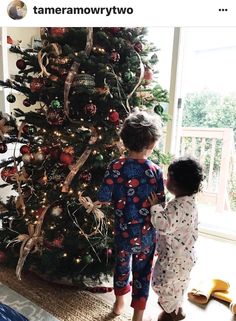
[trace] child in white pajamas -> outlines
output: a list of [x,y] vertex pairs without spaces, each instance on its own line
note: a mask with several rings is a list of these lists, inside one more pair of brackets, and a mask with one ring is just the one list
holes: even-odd
[[191,270],[195,263],[195,252],[194,247],[198,234],[198,217],[195,199],[195,195],[199,190],[203,177],[202,168],[196,160],[189,158],[180,158],[176,160],[169,166],[166,187],[176,197],[164,207],[157,203],[157,196],[153,192],[149,200],[151,204],[151,221],[153,225],[157,230],[157,248],[158,258],[154,268],[152,280],[152,286],[154,290],[158,295],[158,302],[164,311],[158,316],[158,321],[176,321],[184,319],[185,316],[182,310],[183,295],[188,285]]

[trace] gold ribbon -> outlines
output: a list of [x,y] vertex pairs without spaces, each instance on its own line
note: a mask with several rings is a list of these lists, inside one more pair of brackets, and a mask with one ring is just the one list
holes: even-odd
[[14,147],[13,155],[14,163],[14,167],[16,171],[16,173],[14,176],[16,180],[17,184],[17,189],[18,195],[16,205],[16,209],[19,214],[19,209],[23,209],[22,210],[23,217],[26,213],[26,209],[23,196],[22,195],[21,183],[20,176],[17,166],[16,161],[16,150],[17,144],[21,136],[22,131],[25,124],[26,123],[22,122],[19,128],[17,140]]
[[22,242],[20,250],[20,253],[16,269],[16,275],[19,280],[21,280],[21,273],[26,259],[29,253],[33,250],[35,251],[33,252],[39,251],[43,243],[43,239],[41,231],[44,218],[45,215],[49,207],[50,206],[46,207],[45,207],[38,220],[36,226],[32,224],[28,224],[28,233],[30,234],[21,234],[11,241],[9,242],[7,246],[14,244],[20,243]]
[[87,32],[87,38],[85,50],[85,51],[88,56],[91,52],[93,45],[93,29],[92,27],[88,27],[86,28]]
[[[97,224],[95,229],[89,234],[85,233],[81,227],[80,226],[75,215],[68,210],[69,214],[71,217],[74,223],[79,229],[82,234],[87,240],[93,249],[94,253],[96,253],[96,252],[89,240],[89,236],[90,237],[97,234],[97,233],[101,233],[102,234],[103,223],[104,217],[104,213],[99,209],[102,205],[94,203],[93,202],[89,197],[84,197],[81,192],[78,193],[79,199],[79,203],[86,209],[86,213],[90,214],[91,212],[94,216]],[[99,260],[100,260],[98,256],[97,256]]]
[[[48,60],[47,54],[45,51],[43,54],[42,49],[38,52],[38,62],[41,69],[41,73],[40,71],[39,76],[44,76],[49,77],[51,74],[47,71],[46,67],[49,63],[49,58]],[[43,65],[43,58],[46,57],[46,66]]]
[[70,173],[68,174],[62,187],[62,192],[67,192],[69,191],[69,187],[74,177],[86,161],[90,155],[92,150],[91,148],[91,144],[92,145],[97,141],[98,135],[95,129],[96,128],[92,128],[92,135],[90,138],[89,143],[88,141],[89,146],[87,146],[85,150],[75,164],[70,167]]
[[140,85],[144,77],[145,68],[144,67],[143,63],[139,54],[135,51],[135,52],[137,55],[139,59],[140,65],[140,74],[138,82],[133,89],[131,93],[127,96],[126,103],[128,109],[131,110],[129,103],[129,100],[132,96],[136,90]]

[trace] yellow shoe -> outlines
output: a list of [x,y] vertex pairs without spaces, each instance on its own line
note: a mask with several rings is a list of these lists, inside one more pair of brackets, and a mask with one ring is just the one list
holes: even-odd
[[[212,297],[216,298],[223,301],[230,303],[230,309],[234,315],[235,314],[236,314],[236,293],[233,294],[231,291],[216,291],[212,293]],[[233,299],[234,297],[235,299]]]
[[214,291],[227,291],[229,287],[230,286],[228,282],[218,279],[213,279],[209,281],[200,282],[198,286],[194,288],[189,292],[188,293],[188,299],[193,302],[199,304],[206,304]]

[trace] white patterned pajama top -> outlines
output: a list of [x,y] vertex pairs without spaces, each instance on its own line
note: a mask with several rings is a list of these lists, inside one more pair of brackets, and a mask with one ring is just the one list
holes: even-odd
[[191,270],[196,260],[194,247],[198,234],[198,215],[194,195],[190,196],[185,196],[176,198],[170,201],[164,209],[160,204],[155,205],[151,207],[151,220],[153,225],[157,231],[157,248],[158,258],[154,267],[152,282],[152,286],[154,290],[158,295],[160,304],[167,313],[171,313],[173,311],[177,311],[182,304],[184,291],[185,291],[188,285]]

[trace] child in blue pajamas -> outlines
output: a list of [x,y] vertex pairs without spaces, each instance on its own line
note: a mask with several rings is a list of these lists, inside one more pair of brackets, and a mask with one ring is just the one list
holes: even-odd
[[124,144],[128,151],[128,156],[112,161],[108,167],[104,177],[103,183],[99,191],[98,198],[99,203],[103,204],[111,201],[114,205],[115,217],[115,242],[117,254],[116,263],[114,274],[114,291],[116,296],[116,300],[114,304],[113,312],[118,315],[121,313],[124,306],[124,295],[130,291],[130,273],[132,269],[132,300],[131,305],[134,309],[132,321],[142,321],[143,314],[148,297],[153,257],[155,249],[155,230],[151,223],[149,195],[154,191],[163,203],[164,191],[162,173],[159,167],[148,159],[151,154],[156,143],[160,136],[160,132],[161,126],[159,116],[146,112],[135,111],[126,119],[121,130],[120,136]]

